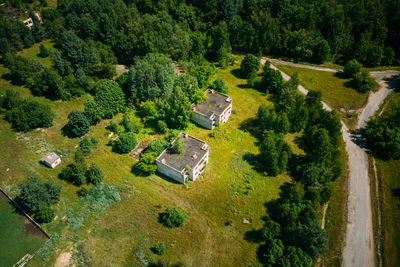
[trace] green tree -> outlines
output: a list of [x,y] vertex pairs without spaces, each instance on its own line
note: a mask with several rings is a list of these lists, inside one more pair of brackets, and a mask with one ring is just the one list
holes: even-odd
[[102,118],[107,119],[111,119],[115,115],[120,112],[124,111],[125,107],[125,96],[122,90],[116,82],[107,80],[100,83],[98,86],[94,99],[100,112]]
[[212,88],[221,93],[226,94],[227,94],[229,89],[223,78],[219,77],[209,86]]
[[314,48],[313,54],[314,60],[317,63],[321,64],[325,62],[330,59],[331,49],[328,42],[325,40],[323,39],[319,41]]
[[81,186],[82,185],[87,184],[86,174],[87,170],[87,165],[84,158],[83,154],[79,151],[75,152],[75,157],[74,162],[70,164],[63,168],[60,174],[60,178],[69,182],[77,186]]
[[279,92],[283,84],[283,79],[281,74],[279,70],[276,70],[271,68],[266,64],[263,69],[261,84],[262,87],[265,92],[270,92],[275,94]]
[[95,125],[99,122],[101,121],[102,112],[100,110],[99,106],[98,106],[96,101],[91,97],[90,97],[86,99],[84,103],[84,112],[83,112],[87,119],[90,124],[91,125]]
[[22,102],[22,100],[20,96],[20,93],[17,91],[9,89],[7,89],[6,92],[5,96],[2,99],[2,103],[1,107],[2,107],[7,110],[10,110],[19,106]]
[[327,130],[323,128],[318,128],[317,126],[313,126],[308,128],[303,136],[304,144],[304,150],[309,158],[314,162],[324,164],[328,164],[331,162],[333,149],[330,139],[329,134]]
[[186,212],[178,208],[174,207],[169,207],[162,213],[160,213],[159,220],[162,224],[170,228],[179,227],[183,225],[187,218],[187,216]]
[[216,73],[216,68],[212,65],[204,63],[203,64],[196,67],[192,69],[190,73],[197,79],[200,89],[204,89],[209,86],[209,81],[212,76]]
[[372,78],[367,70],[362,70],[354,75],[353,78],[351,82],[354,88],[361,93],[365,93],[369,91],[373,88],[375,84],[373,78]]
[[143,59],[137,58],[135,59],[135,63],[130,69],[125,83],[121,84],[127,95],[128,102],[134,104],[138,104],[141,102],[148,100],[154,101],[158,99],[163,99],[167,100],[172,94],[174,84],[177,77],[172,66],[172,61],[168,56],[160,54],[148,54]]
[[250,78],[254,73],[257,73],[259,68],[260,62],[258,58],[251,54],[247,54],[245,58],[242,61],[240,65],[240,70],[242,77],[246,78]]
[[42,127],[47,128],[53,125],[53,121],[54,115],[49,106],[33,100],[23,100],[20,105],[12,109],[7,111],[5,115],[5,119],[12,124],[12,126],[15,130],[27,132],[32,130],[36,128]]
[[220,21],[217,25],[213,27],[212,32],[212,39],[213,41],[210,50],[210,55],[213,60],[218,62],[220,66],[224,68],[228,65],[228,61],[229,53],[230,53],[232,49],[230,45],[229,38],[229,34],[227,25],[225,21]]
[[147,121],[151,121],[156,119],[158,116],[158,110],[157,105],[152,101],[148,100],[139,104],[138,111],[139,116],[143,119]]
[[261,230],[261,236],[263,240],[268,241],[273,239],[279,236],[281,232],[280,225],[276,222],[269,219],[267,219],[262,229]]
[[150,142],[145,151],[147,153],[155,152],[158,155],[160,155],[169,145],[168,141],[164,138],[159,138]]
[[55,215],[55,211],[50,208],[46,206],[41,206],[35,215],[35,220],[40,223],[47,223],[51,222],[54,219]]
[[31,90],[34,95],[41,96],[45,96],[51,99],[61,99],[65,100],[69,98],[69,94],[65,92],[61,77],[54,71],[50,69],[45,68],[36,74],[33,79],[33,85],[31,86]]
[[190,119],[191,113],[190,107],[191,105],[188,99],[179,87],[176,87],[169,101],[169,104],[166,111],[166,122],[170,128],[177,129],[185,129],[188,125]]
[[46,182],[40,179],[36,176],[31,176],[18,185],[19,193],[18,198],[18,202],[23,205],[27,212],[31,214],[38,212],[41,207],[47,207],[51,205],[55,204],[59,201],[61,192],[61,186]]
[[85,175],[88,183],[96,184],[101,182],[105,176],[103,171],[100,168],[95,162],[92,162],[87,170]]
[[182,90],[184,92],[191,102],[195,102],[195,100],[196,94],[200,91],[196,77],[193,76],[189,74],[182,74],[184,75],[179,75],[176,81],[174,87],[180,87]]
[[348,61],[345,65],[343,70],[344,74],[348,77],[352,77],[356,74],[360,72],[362,68],[362,64],[360,63],[355,59]]
[[313,262],[310,256],[303,251],[303,250],[298,247],[292,246],[287,246],[284,253],[282,258],[279,261],[278,265],[284,267],[290,267],[294,266],[303,267],[311,267]]
[[75,137],[80,137],[86,134],[89,130],[90,124],[84,112],[80,111],[72,111],[68,116],[69,121],[68,122],[66,126],[66,130],[70,131],[70,134]]
[[128,133],[124,133],[119,136],[119,140],[117,141],[116,145],[118,149],[121,153],[127,153],[131,151],[136,146],[138,142],[135,134],[131,132],[126,132]]
[[158,156],[156,152],[147,152],[146,150],[146,153],[142,153],[140,159],[138,163],[136,163],[135,168],[141,172],[148,175],[153,174],[156,172],[157,168],[155,161],[157,157]]
[[261,255],[262,261],[265,265],[270,266],[271,266],[275,265],[282,256],[283,256],[284,246],[281,240],[279,239],[269,239],[264,246],[260,247],[262,251]]

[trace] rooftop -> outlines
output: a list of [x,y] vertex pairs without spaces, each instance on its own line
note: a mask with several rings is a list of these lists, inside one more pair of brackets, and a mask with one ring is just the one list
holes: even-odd
[[211,114],[221,115],[224,111],[231,103],[232,101],[230,97],[211,89],[207,89],[205,93],[206,93],[207,99],[205,100],[201,103],[192,105],[192,110],[194,111],[202,114],[209,117],[213,115]]
[[[192,169],[199,163],[208,150],[208,147],[206,143],[192,136],[188,135],[184,133],[179,133],[184,139],[184,151],[180,154],[174,153],[174,151],[170,148],[165,149],[160,155],[157,160],[179,171],[184,170],[187,165]],[[170,144],[173,145],[176,139]]]
[[49,153],[42,158],[41,161],[46,162],[50,164],[52,164],[58,160],[59,159],[60,159],[58,155],[53,152]]

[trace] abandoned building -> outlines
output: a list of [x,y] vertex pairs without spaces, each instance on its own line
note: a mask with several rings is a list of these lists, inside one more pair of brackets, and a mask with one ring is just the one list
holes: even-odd
[[50,168],[54,168],[59,164],[61,163],[61,159],[58,155],[53,152],[49,153],[41,159],[41,162],[45,165]]
[[232,101],[230,97],[224,94],[218,92],[212,89],[207,89],[205,93],[208,98],[201,103],[192,105],[192,120],[202,126],[208,129],[212,129],[216,126],[219,126],[222,122],[226,123],[227,122],[232,111]]
[[157,170],[158,172],[171,178],[180,183],[185,184],[189,178],[192,182],[197,179],[199,175],[203,172],[208,161],[209,151],[208,145],[203,141],[184,133],[180,133],[178,137],[182,137],[184,141],[183,152],[181,153],[177,153],[172,149],[177,139],[177,138],[171,143],[171,147],[167,148],[160,154],[156,160]]

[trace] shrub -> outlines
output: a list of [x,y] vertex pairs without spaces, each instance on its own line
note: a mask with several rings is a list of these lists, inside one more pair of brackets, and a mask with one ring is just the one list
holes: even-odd
[[90,183],[95,184],[99,183],[103,180],[104,176],[104,173],[97,164],[93,162],[92,164],[91,162],[89,169],[87,170],[86,175],[87,183]]
[[72,111],[68,116],[69,120],[66,126],[66,127],[74,137],[80,137],[86,134],[89,130],[90,124],[87,118],[83,112],[81,111]]
[[361,93],[365,93],[371,90],[374,86],[374,81],[372,77],[370,76],[368,71],[364,70],[361,71],[357,73],[353,76],[353,80],[350,82],[352,83],[354,88]]
[[88,156],[91,152],[91,150],[96,148],[97,146],[98,141],[97,140],[95,137],[93,137],[90,139],[86,136],[79,142],[79,146],[78,148],[82,153],[84,156]]
[[163,150],[169,146],[169,145],[168,141],[164,138],[158,138],[158,139],[151,141],[147,147],[145,151],[146,151],[146,153],[154,152],[158,155],[162,153]]
[[55,211],[50,208],[46,206],[41,206],[38,211],[35,215],[35,220],[36,220],[40,223],[48,223],[52,221],[55,216]]
[[90,98],[86,99],[84,105],[84,113],[88,120],[91,125],[95,125],[99,122],[101,121],[101,112],[97,104],[91,96]]
[[107,129],[114,133],[118,134],[120,132],[120,128],[115,122],[111,121],[110,121],[109,125],[105,128]]
[[157,154],[154,152],[150,152],[152,153],[143,153],[140,158],[140,160],[135,166],[135,168],[143,173],[148,174],[153,174],[156,172],[157,168],[156,164],[155,163],[155,159],[157,158]]
[[178,136],[173,146],[173,151],[178,154],[179,154],[183,153],[185,145],[185,142],[183,137],[182,136]]
[[32,176],[18,185],[19,193],[18,202],[24,206],[28,213],[36,213],[42,207],[46,207],[53,204],[56,204],[59,200],[61,192],[61,186],[51,183],[45,182],[41,180],[36,176]]
[[49,56],[49,53],[45,46],[42,44],[39,46],[40,51],[38,55],[40,57],[44,58]]
[[127,132],[120,135],[119,139],[116,144],[117,146],[117,147],[121,153],[127,153],[131,151],[137,144],[138,142],[135,134],[131,132]]
[[110,119],[116,114],[123,111],[125,108],[125,96],[122,90],[116,82],[107,80],[100,83],[97,89],[94,99],[98,106],[101,113],[101,117],[105,119]]
[[157,131],[162,134],[166,133],[168,129],[167,123],[165,121],[159,120],[157,123]]
[[135,133],[139,133],[143,128],[144,127],[142,121],[141,123],[140,119],[135,116],[134,116],[133,112],[127,112],[129,113],[125,113],[122,121],[122,125],[124,126],[126,131]]
[[166,226],[171,228],[175,227],[179,227],[183,225],[187,218],[187,214],[182,210],[178,208],[174,207],[168,207],[165,211],[165,212],[160,214],[160,222]]
[[228,93],[229,88],[228,87],[225,82],[224,79],[219,77],[215,80],[214,81],[211,85],[211,87],[217,91],[225,94]]
[[7,110],[10,110],[19,106],[22,102],[22,100],[18,91],[16,91],[8,89],[6,92],[6,95],[2,98],[3,100],[1,106],[2,107]]
[[348,77],[352,77],[356,74],[360,72],[362,67],[362,64],[360,63],[355,59],[348,61],[345,65],[343,70],[344,74]]
[[6,112],[5,119],[11,123],[13,128],[18,131],[22,131],[27,132],[40,127],[44,127],[46,128],[52,126],[54,115],[50,108],[46,105],[33,100],[24,100],[20,105]]
[[163,255],[165,251],[166,247],[164,243],[162,242],[158,243],[152,248],[152,250],[153,252],[158,255]]
[[148,100],[141,103],[140,104],[138,109],[138,113],[140,117],[147,121],[156,119],[158,116],[158,112],[157,105],[152,101]]

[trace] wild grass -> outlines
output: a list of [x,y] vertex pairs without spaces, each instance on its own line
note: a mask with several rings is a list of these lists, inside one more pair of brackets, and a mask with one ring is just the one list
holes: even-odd
[[0,266],[12,266],[17,263],[20,259],[28,253],[32,254],[38,250],[46,241],[27,232],[24,227],[25,222],[24,217],[17,213],[14,207],[2,193],[0,193],[0,235],[1,239],[0,246]]

